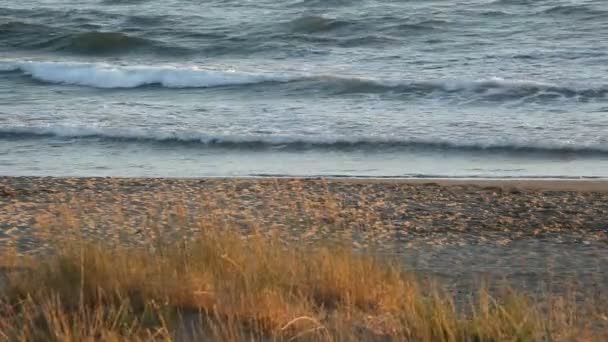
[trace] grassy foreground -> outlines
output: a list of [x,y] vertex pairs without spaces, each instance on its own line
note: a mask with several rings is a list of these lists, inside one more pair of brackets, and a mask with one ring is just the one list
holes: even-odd
[[[188,240],[164,239],[161,232],[142,237],[146,243],[137,247],[84,239],[73,216],[66,208],[52,222],[42,221],[39,238],[49,242],[46,252],[30,257],[4,255],[0,281],[0,340],[18,341],[218,340],[235,341],[248,340],[313,341],[370,340],[459,341],[536,341],[603,340],[608,337],[608,320],[605,309],[587,305],[583,308],[571,298],[555,297],[540,301],[508,290],[498,297],[491,296],[481,286],[475,300],[463,308],[454,304],[454,299],[440,288],[420,281],[398,264],[355,252],[346,247],[315,245],[297,246],[275,237],[252,234],[246,237],[231,227],[222,226],[221,220],[197,222],[200,233]],[[176,224],[193,225],[181,221],[178,207],[173,216]]]

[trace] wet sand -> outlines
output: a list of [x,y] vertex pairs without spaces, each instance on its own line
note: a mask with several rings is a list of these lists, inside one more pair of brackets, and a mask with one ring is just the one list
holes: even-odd
[[[434,183],[445,186],[453,186],[458,185],[463,186],[492,187],[500,187],[506,189],[521,189],[551,191],[599,192],[608,192],[608,179],[594,179],[590,178],[572,179],[539,179],[533,178],[525,179],[490,179],[468,178],[457,179],[451,178],[436,178],[404,179],[379,179],[360,180],[362,181],[373,181],[377,182],[390,181],[398,182],[417,185],[418,184],[425,184]],[[349,178],[344,181],[361,181],[356,179]]]
[[[0,248],[16,248],[22,253],[31,253],[45,243],[35,232],[46,222],[64,221],[78,226],[91,238],[132,243],[149,233],[151,223],[160,230],[181,237],[194,233],[203,226],[184,222],[204,222],[217,228],[235,227],[246,233],[254,230],[279,235],[284,239],[299,244],[317,242],[351,244],[356,248],[403,259],[407,266],[423,274],[445,280],[457,291],[464,291],[480,279],[498,280],[504,279],[519,286],[534,287],[565,288],[573,283],[593,292],[604,293],[608,288],[608,183],[602,180],[542,180],[338,179],[243,178],[170,179],[0,177]],[[66,211],[71,213],[68,221],[64,216]]]

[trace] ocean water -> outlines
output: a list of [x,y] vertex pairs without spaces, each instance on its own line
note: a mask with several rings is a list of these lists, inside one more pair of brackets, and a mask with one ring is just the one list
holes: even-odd
[[260,175],[410,177],[608,177],[608,2],[604,0],[284,0],[189,0],[0,0],[0,175],[151,176],[256,176]]

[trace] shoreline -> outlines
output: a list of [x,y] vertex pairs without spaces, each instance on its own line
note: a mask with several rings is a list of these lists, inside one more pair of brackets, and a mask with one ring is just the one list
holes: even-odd
[[400,177],[352,177],[332,176],[326,177],[322,176],[318,177],[314,176],[310,177],[306,176],[299,177],[289,176],[262,176],[260,177],[203,177],[194,179],[216,178],[221,179],[301,179],[306,180],[323,179],[334,182],[365,183],[399,183],[413,185],[423,185],[436,184],[442,186],[468,186],[491,187],[516,188],[535,190],[558,191],[589,191],[608,192],[608,177],[604,178],[542,178],[524,177],[520,178],[458,177],[414,177],[410,178]]
[[511,178],[471,177],[410,177],[336,176],[283,176],[279,175],[245,176],[213,176],[191,177],[153,177],[139,176],[135,177],[113,176],[12,176],[0,175],[0,179],[17,179],[24,178],[35,179],[60,180],[79,179],[84,180],[88,179],[129,180],[161,180],[184,181],[216,180],[229,181],[262,181],[275,180],[292,181],[296,180],[309,181],[321,180],[333,182],[358,184],[377,183],[416,185],[420,186],[431,185],[437,185],[446,187],[459,186],[496,187],[506,189],[514,189],[548,191],[600,192],[608,192],[608,178],[589,177],[571,178],[515,177]]
[[[558,191],[608,192],[608,178],[579,179],[569,178],[412,178],[410,179],[369,179],[369,181],[376,182],[388,181],[401,182],[406,184],[419,185],[434,183],[443,186],[467,186],[490,187],[517,188],[533,190]],[[345,179],[345,181],[358,181],[358,179]]]

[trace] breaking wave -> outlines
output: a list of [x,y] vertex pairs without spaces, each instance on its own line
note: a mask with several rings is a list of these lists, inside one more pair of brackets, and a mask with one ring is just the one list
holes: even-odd
[[19,62],[17,63],[0,63],[0,71],[19,71],[39,81],[51,83],[76,85],[100,88],[134,88],[149,85],[159,85],[169,88],[187,88],[210,87],[240,84],[248,84],[282,80],[280,76],[269,76],[262,74],[240,73],[228,71],[207,70],[196,67],[150,66],[124,66],[104,64],[84,63],[36,62]]
[[306,87],[323,90],[332,94],[385,93],[417,96],[424,95],[437,95],[464,94],[477,99],[495,101],[515,100],[528,98],[543,99],[568,98],[586,99],[593,98],[603,98],[608,96],[608,87],[580,88],[559,85],[550,83],[525,80],[511,80],[493,77],[479,80],[389,80],[323,75],[269,72],[240,72],[228,70],[207,69],[195,66],[148,66],[144,65],[128,66],[92,63],[40,62],[0,62],[0,71],[6,72],[10,71],[19,72],[41,82],[102,88],[134,88],[153,85],[169,88],[203,88],[236,85],[253,85],[263,83],[287,83],[302,84]]
[[482,152],[516,154],[530,154],[553,155],[574,154],[578,156],[593,156],[608,157],[608,146],[597,145],[585,146],[566,144],[552,145],[517,143],[473,143],[449,141],[438,141],[430,140],[355,136],[357,137],[305,136],[251,135],[215,135],[192,131],[164,131],[137,129],[80,127],[76,126],[49,126],[39,127],[16,126],[12,127],[0,127],[0,139],[29,139],[46,138],[86,140],[98,140],[114,142],[185,145],[207,148],[218,148],[250,150],[262,150],[266,149],[283,150],[363,150],[396,152],[403,151],[444,151],[478,153]]

